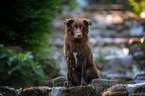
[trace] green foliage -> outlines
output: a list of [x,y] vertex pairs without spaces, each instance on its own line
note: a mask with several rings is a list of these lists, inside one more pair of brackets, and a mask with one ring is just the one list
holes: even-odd
[[145,0],[129,0],[130,5],[134,6],[133,7],[133,11],[139,15],[141,12],[145,12]]
[[67,81],[65,81],[63,86],[66,87],[67,87]]
[[16,88],[20,87],[24,87],[30,85],[30,81],[32,81],[30,80],[35,81],[37,77],[37,79],[43,78],[45,77],[42,69],[42,66],[39,65],[38,62],[34,62],[33,57],[31,53],[31,52],[15,54],[14,51],[4,47],[3,45],[0,45],[0,78],[1,76],[0,81],[0,85],[5,85],[12,86]]
[[41,42],[46,40],[47,37],[46,34],[51,32],[52,27],[51,23],[54,19],[56,16],[56,14],[62,10],[62,4],[65,2],[72,3],[70,2],[75,0],[65,1],[67,0],[3,0],[0,4],[0,27],[0,33],[1,31],[0,39],[0,43],[4,44],[5,45],[18,45],[23,47],[24,48],[29,48],[29,49],[39,46]]
[[143,43],[139,42],[137,44],[140,49],[142,45],[142,44]]
[[99,50],[99,55],[96,59],[95,57],[95,62],[104,62],[105,60],[104,61],[104,56],[102,52],[100,51]]
[[39,62],[39,64],[41,64],[46,76],[50,79],[51,79],[58,76],[59,74],[59,62],[58,64],[57,60],[55,60],[53,56],[54,56],[55,52],[54,50],[49,48],[50,47],[42,47],[44,48],[39,48],[39,50],[35,51],[37,52],[33,54],[36,54],[34,56],[35,60]]
[[73,0],[69,3],[71,3],[72,7],[77,8],[78,8],[78,4],[76,0]]

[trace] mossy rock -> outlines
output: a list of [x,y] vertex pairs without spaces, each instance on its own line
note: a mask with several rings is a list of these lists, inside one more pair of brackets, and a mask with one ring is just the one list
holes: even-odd
[[91,86],[97,87],[95,88],[98,89],[101,91],[103,91],[103,90],[111,87],[117,84],[135,84],[135,82],[131,81],[126,81],[114,80],[100,79],[93,79],[91,83]]
[[7,86],[0,86],[0,96],[15,96],[16,95],[15,90],[14,88],[10,88]]
[[43,80],[39,81],[39,86],[43,86],[56,87],[62,87],[66,86],[66,77],[62,76],[60,76],[53,79],[49,80]]
[[136,84],[117,84],[111,87],[105,91],[103,92],[102,96],[145,96],[145,83],[140,83]]
[[63,89],[61,89],[61,95],[59,96],[98,96],[95,91],[95,88],[92,86],[79,86],[75,87],[71,87]]
[[30,87],[32,88],[27,88],[18,92],[19,96],[45,96],[49,95],[52,89],[53,88],[45,87]]

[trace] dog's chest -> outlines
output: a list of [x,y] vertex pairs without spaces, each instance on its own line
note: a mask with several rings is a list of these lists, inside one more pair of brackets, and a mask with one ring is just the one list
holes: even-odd
[[73,52],[73,54],[75,61],[75,66],[79,65],[77,64],[78,62],[78,53],[77,52]]

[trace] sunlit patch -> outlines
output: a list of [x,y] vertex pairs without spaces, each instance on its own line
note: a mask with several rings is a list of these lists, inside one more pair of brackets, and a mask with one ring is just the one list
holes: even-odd
[[130,38],[128,42],[130,43],[128,44],[138,43],[139,42],[143,43],[143,42],[145,38],[145,36],[141,38]]
[[144,42],[145,38],[145,36],[141,38],[140,41],[142,44]]
[[141,12],[140,17],[143,19],[145,19],[145,12]]
[[127,48],[123,48],[122,50],[125,55],[128,55],[129,51],[129,49]]
[[123,23],[124,22],[122,17],[117,15],[113,18],[113,21],[111,22],[116,23]]
[[128,44],[132,44],[136,42],[136,43],[140,41],[140,38],[130,38],[128,42],[130,43]]

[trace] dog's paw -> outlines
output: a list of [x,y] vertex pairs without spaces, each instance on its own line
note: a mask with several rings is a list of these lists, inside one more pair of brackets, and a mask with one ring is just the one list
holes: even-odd
[[83,79],[81,82],[81,86],[86,86],[87,84]]
[[67,86],[67,88],[72,87],[74,85],[71,83],[70,82]]

